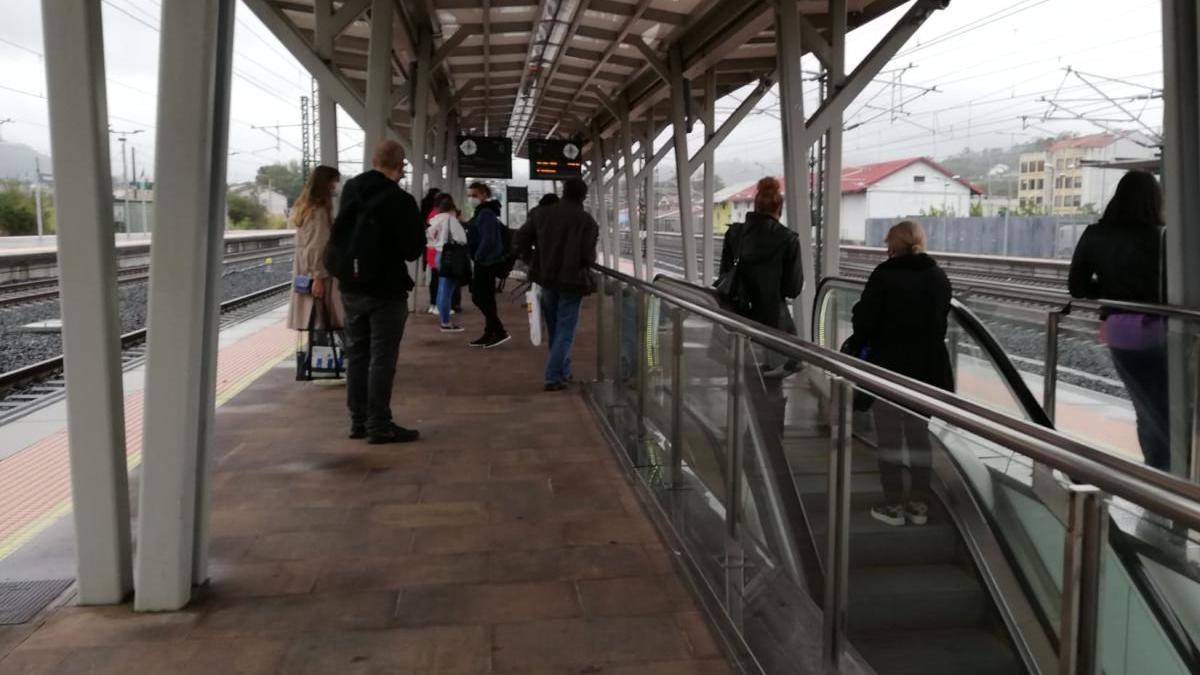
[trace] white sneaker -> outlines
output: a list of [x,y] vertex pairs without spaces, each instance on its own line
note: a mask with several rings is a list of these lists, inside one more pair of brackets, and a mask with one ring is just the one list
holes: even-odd
[[431,306],[427,309],[426,313],[430,315],[437,315],[438,311],[436,307],[435,306]]
[[904,516],[908,522],[914,525],[925,525],[928,521],[928,506],[924,501],[910,501],[904,505]]

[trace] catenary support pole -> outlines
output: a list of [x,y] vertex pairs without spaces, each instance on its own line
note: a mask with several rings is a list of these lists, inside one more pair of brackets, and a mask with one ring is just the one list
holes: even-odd
[[135,608],[140,611],[177,610],[188,603],[196,569],[197,541],[202,541],[196,507],[206,499],[198,490],[207,488],[203,478],[211,434],[215,353],[216,286],[213,269],[218,263],[224,220],[225,167],[234,0],[197,0],[186,3],[164,3],[161,20],[157,145],[172,150],[156,155],[156,229],[151,257],[142,471],[139,513]]
[[[364,130],[365,134],[363,147],[365,171],[371,168],[373,153],[380,142],[387,138],[391,112],[392,66],[393,0],[372,0],[368,57]],[[414,152],[410,160],[415,166],[417,159]]]
[[[320,153],[320,164],[338,168],[338,152],[339,148],[337,126],[336,102],[328,87],[318,82],[319,89],[318,106]],[[333,63],[335,38],[332,25],[333,13],[332,0],[315,0],[315,33],[317,53],[320,58],[329,63]]]
[[679,209],[679,219],[681,232],[684,274],[686,281],[694,282],[698,281],[697,266],[697,251],[693,218],[688,142],[687,141],[686,97],[690,95],[688,84],[683,75],[681,50],[676,46],[669,51],[669,69],[671,76],[671,118],[673,130],[673,141]]
[[63,339],[67,375],[67,420],[80,604],[116,604],[122,602],[132,588],[129,506],[126,462],[116,265],[101,6],[98,1],[60,4],[57,0],[44,0],[42,9],[50,130],[56,190]]
[[[715,231],[714,208],[715,170],[715,153],[711,153],[704,163],[703,185],[703,218],[702,263],[700,271],[700,285],[707,287],[711,284],[714,265],[714,243]],[[709,69],[705,75],[704,94],[705,106],[703,120],[705,141],[711,140],[715,132],[715,112],[717,93],[717,74],[715,69]]]
[[637,279],[643,278],[643,269],[640,213],[637,196],[638,188],[635,173],[631,123],[628,102],[623,100],[620,107],[621,119],[621,139],[624,158],[624,171],[626,192],[627,218],[629,224],[634,275]]
[[812,279],[814,257],[812,247],[811,218],[809,191],[808,145],[805,141],[805,122],[803,92],[803,76],[801,66],[802,49],[797,4],[792,0],[777,0],[775,9],[776,39],[780,78],[781,115],[784,162],[785,217],[790,228],[797,232],[800,245],[800,263],[806,278],[801,296],[796,301],[793,312],[798,335],[809,336],[809,316],[814,300],[816,280]]
[[[824,222],[820,223],[823,230],[822,271],[825,276],[835,276],[839,275],[841,230],[840,214],[841,208],[841,184],[843,140],[843,112],[839,111],[831,120],[825,148]],[[832,96],[842,87],[845,76],[845,42],[847,30],[847,17],[846,0],[830,0],[831,27],[830,38],[830,58],[826,70],[828,77],[826,91],[828,96]]]
[[645,247],[646,278],[650,280],[654,279],[656,272],[656,216],[657,194],[655,179],[654,160],[655,121],[653,107],[646,112],[646,126],[643,147],[644,162],[643,191],[645,203],[644,213],[645,223],[644,231],[646,236]]

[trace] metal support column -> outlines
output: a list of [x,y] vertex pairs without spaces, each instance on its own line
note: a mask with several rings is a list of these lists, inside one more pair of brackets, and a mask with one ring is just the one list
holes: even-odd
[[637,195],[638,191],[632,146],[632,133],[628,101],[622,101],[620,109],[621,136],[623,153],[627,211],[630,232],[634,277],[643,279],[641,224]]
[[603,139],[598,130],[593,130],[593,136],[591,144],[592,152],[592,166],[591,175],[593,182],[591,192],[594,198],[594,211],[599,227],[599,241],[606,267],[615,268],[613,255],[610,249],[610,239],[607,235],[608,213],[606,206],[604,179]]
[[611,194],[606,196],[609,212],[608,220],[611,236],[611,247],[614,257],[614,269],[620,270],[622,257],[621,234],[619,212],[619,175],[617,154],[614,150],[611,160],[613,171],[613,176],[606,189],[611,189]]
[[644,217],[646,278],[652,281],[656,274],[656,217],[657,195],[655,180],[654,159],[655,122],[653,108],[647,111],[646,132],[643,140],[644,176],[643,193],[645,204],[643,213]]
[[854,385],[841,378],[832,378],[831,410],[834,419],[828,488],[827,562],[824,587],[822,652],[823,672],[831,674],[841,672],[841,661],[847,644],[848,577],[850,530],[850,509],[852,493],[853,401]]
[[[841,230],[840,216],[842,197],[841,184],[843,141],[843,111],[838,111],[831,121],[825,146],[824,221],[820,224],[823,230],[822,271],[825,276],[838,276],[840,269],[840,252]],[[847,28],[847,15],[846,0],[830,0],[831,23],[830,42],[830,60],[826,67],[828,79],[826,90],[829,97],[842,88],[845,78],[845,47]],[[819,283],[819,279],[813,279],[813,284]]]
[[795,303],[794,312],[798,335],[810,336],[810,312],[814,302],[816,280],[812,279],[814,256],[812,248],[811,215],[809,192],[808,144],[806,142],[801,59],[803,53],[797,3],[792,0],[776,0],[775,14],[777,53],[779,67],[785,190],[785,217],[790,228],[798,233],[800,246],[800,263],[806,278],[801,295]]
[[235,0],[197,0],[163,5],[160,50],[157,145],[173,151],[157,154],[155,215],[156,229],[151,261],[144,423],[144,443],[139,514],[135,610],[156,611],[180,609],[190,600],[192,583],[203,580],[206,539],[207,476],[212,431],[216,358],[216,324],[225,205],[227,141]]
[[670,50],[669,57],[671,108],[671,119],[673,127],[673,140],[679,208],[679,219],[681,232],[684,274],[687,281],[694,282],[698,281],[697,266],[697,251],[693,219],[688,147],[686,110],[689,93],[688,83],[683,74],[681,49],[677,45]]
[[60,3],[55,0],[44,0],[42,9],[50,130],[56,190],[63,339],[68,378],[67,399],[70,464],[78,571],[79,600],[81,604],[116,604],[122,602],[132,588],[130,536],[116,265],[101,6],[99,2]]
[[432,89],[430,81],[430,64],[432,60],[432,37],[427,29],[423,27],[419,31],[417,50],[418,56],[415,69],[415,93],[411,112],[412,126],[412,135],[411,144],[413,157],[408,158],[413,170],[411,179],[412,193],[419,199],[424,195],[426,168],[425,156],[428,143],[428,108]]
[[1162,171],[1167,229],[1166,265],[1169,303],[1200,309],[1200,267],[1194,263],[1200,256],[1200,229],[1195,221],[1200,212],[1200,53],[1197,42],[1200,25],[1200,10],[1192,0],[1162,0],[1162,12],[1164,64],[1164,141]]
[[[373,0],[371,6],[370,37],[368,47],[368,62],[366,80],[366,95],[364,129],[365,134],[363,146],[364,160],[364,170],[370,170],[374,152],[379,143],[388,137],[392,103],[391,93],[392,81],[391,44],[392,40],[394,0]],[[418,163],[415,155],[409,160],[415,168]]]
[[[704,163],[703,186],[703,221],[702,262],[699,279],[702,286],[708,287],[713,279],[715,226],[714,217],[715,160],[715,153],[710,153]],[[704,94],[705,106],[703,120],[705,142],[711,140],[715,133],[716,82],[716,69],[710,69],[705,74]]]
[[1061,599],[1059,673],[1063,675],[1100,675],[1099,630],[1102,570],[1108,536],[1108,509],[1105,496],[1097,487],[1086,485],[1072,485],[1067,488],[1068,506],[1064,547],[1062,595]]
[[[321,164],[337,168],[339,163],[336,101],[328,87],[319,83],[318,117]],[[333,13],[332,0],[315,0],[315,36],[316,50],[319,58],[328,63],[333,63],[335,38],[332,25]]]

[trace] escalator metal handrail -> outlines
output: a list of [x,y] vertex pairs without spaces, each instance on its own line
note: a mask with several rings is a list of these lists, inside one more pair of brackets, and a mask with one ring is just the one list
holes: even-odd
[[1194,529],[1200,529],[1200,487],[1087,446],[1054,431],[972,403],[966,399],[800,339],[793,335],[751,322],[729,311],[704,306],[665,288],[597,264],[597,271],[617,281],[667,301],[791,358],[811,364],[850,382],[855,386],[879,397],[923,414],[942,419],[966,431],[1011,449],[1031,459],[1062,471],[1076,481],[1094,485],[1111,494],[1165,516],[1173,518]]
[[[1112,454],[1057,432],[1052,428],[1010,416],[940,389],[899,375],[875,365],[844,355],[838,355],[852,361],[862,370],[918,391],[923,394],[957,406],[992,421],[1005,424],[1022,433],[1059,446],[1064,450],[1079,457],[1104,466],[1114,472],[1126,474],[1187,500],[1200,503],[1200,485]],[[829,278],[849,284],[863,284],[858,280],[839,278]],[[823,282],[816,295],[820,298],[825,286]],[[1124,494],[1112,493],[1127,499]],[[1140,504],[1136,499],[1128,500]]]

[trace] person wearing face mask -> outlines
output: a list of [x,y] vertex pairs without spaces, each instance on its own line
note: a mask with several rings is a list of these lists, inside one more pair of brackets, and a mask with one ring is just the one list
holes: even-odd
[[390,404],[399,349],[408,314],[407,297],[415,286],[404,262],[418,260],[425,248],[425,227],[415,199],[396,184],[403,177],[404,151],[398,142],[389,139],[380,143],[373,154],[373,168],[346,182],[325,258],[326,268],[338,277],[342,289],[347,345],[347,401],[351,419],[350,439],[366,438],[372,444],[411,442],[419,437],[418,431],[395,425]]
[[474,213],[467,226],[468,244],[474,265],[470,288],[472,300],[485,318],[484,335],[468,344],[473,347],[492,349],[509,341],[510,337],[500,319],[496,299],[496,291],[499,280],[507,275],[505,268],[509,253],[506,243],[506,226],[500,219],[501,207],[500,202],[492,197],[491,189],[485,183],[475,182],[470,185],[468,191],[468,202],[474,209]]
[[[843,349],[889,370],[949,391],[954,391],[954,374],[945,341],[952,295],[951,283],[945,273],[926,252],[926,239],[922,226],[914,221],[903,221],[892,227],[886,238],[888,258],[873,271],[853,311],[853,334]],[[870,515],[878,521],[895,526],[908,524],[921,525],[927,523],[931,470],[931,446],[927,419],[878,401],[873,404],[876,429],[878,458],[884,501],[871,509]],[[903,463],[906,446],[912,488],[904,489]]]

